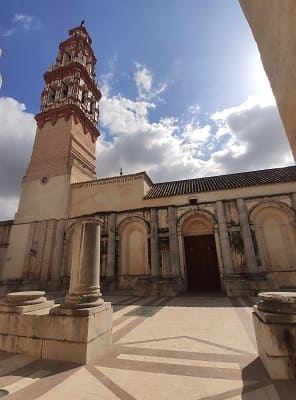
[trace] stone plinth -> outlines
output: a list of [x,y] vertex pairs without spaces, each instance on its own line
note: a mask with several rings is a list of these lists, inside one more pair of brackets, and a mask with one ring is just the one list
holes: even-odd
[[[9,301],[0,306],[0,350],[14,353],[23,354],[38,358],[75,362],[81,364],[87,363],[99,355],[109,350],[111,346],[112,328],[112,311],[111,304],[105,302],[101,305],[95,307],[78,309],[64,309],[54,305],[54,301],[47,301],[44,292],[20,292],[8,294]],[[21,303],[35,301],[33,304],[21,305]],[[37,299],[42,299],[41,303],[37,304]]]
[[8,352],[25,354],[39,358],[76,362],[82,364],[86,363],[110,349],[112,342],[112,309],[110,303],[105,303],[100,293],[100,225],[101,221],[95,218],[83,218],[75,221],[73,225],[73,238],[70,286],[69,291],[64,302],[60,305],[54,306],[54,302],[47,302],[45,292],[37,291],[9,293],[5,304],[0,307],[0,349]]
[[267,292],[259,294],[259,303],[254,307],[253,318],[259,355],[264,365],[272,379],[296,379],[296,292]]

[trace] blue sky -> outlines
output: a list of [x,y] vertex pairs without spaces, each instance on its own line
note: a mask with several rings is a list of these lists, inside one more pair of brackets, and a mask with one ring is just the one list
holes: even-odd
[[0,72],[3,78],[0,100],[0,218],[12,218],[17,206],[20,183],[30,156],[35,130],[33,115],[39,112],[44,71],[55,61],[59,42],[67,38],[68,30],[85,20],[97,59],[97,76],[104,95],[100,103],[101,116],[99,126],[102,134],[97,145],[97,177],[118,174],[122,166],[124,174],[146,170],[154,181],[172,180],[288,165],[293,161],[272,94],[261,64],[255,42],[237,0],[125,0],[59,1],[11,0],[2,4],[0,19],[0,46],[3,52],[0,62]]

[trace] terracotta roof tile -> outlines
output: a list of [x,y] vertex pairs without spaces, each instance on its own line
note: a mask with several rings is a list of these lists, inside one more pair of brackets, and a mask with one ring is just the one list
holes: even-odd
[[184,180],[160,183],[153,184],[145,198],[146,199],[174,196],[211,191],[216,191],[230,189],[268,184],[291,182],[296,181],[296,166],[290,166],[281,168],[269,169],[232,174],[208,177]]

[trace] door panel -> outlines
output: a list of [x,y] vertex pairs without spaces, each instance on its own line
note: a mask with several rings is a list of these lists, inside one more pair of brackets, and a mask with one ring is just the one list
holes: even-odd
[[195,291],[215,291],[220,290],[220,280],[214,235],[203,235],[199,236],[188,236],[184,237],[184,242],[186,262],[187,280],[188,290]]

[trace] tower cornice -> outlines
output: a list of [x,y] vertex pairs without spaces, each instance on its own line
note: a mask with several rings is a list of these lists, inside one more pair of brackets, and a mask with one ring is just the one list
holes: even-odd
[[75,124],[79,123],[82,125],[84,134],[90,133],[92,142],[95,142],[100,135],[100,133],[97,128],[93,125],[85,115],[85,114],[77,105],[73,104],[66,104],[62,108],[58,108],[39,113],[39,114],[35,115],[35,119],[39,128],[42,129],[46,122],[50,122],[54,127],[58,120],[63,117],[66,122],[73,116]]

